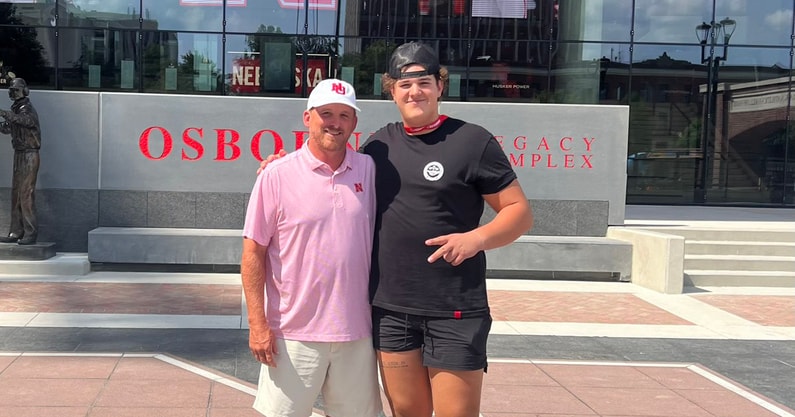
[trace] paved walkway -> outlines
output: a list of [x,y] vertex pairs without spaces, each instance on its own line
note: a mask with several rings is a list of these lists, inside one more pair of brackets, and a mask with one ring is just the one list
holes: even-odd
[[[488,280],[494,322],[491,344],[515,344],[515,348],[494,347],[486,377],[481,414],[485,416],[572,416],[738,417],[795,416],[795,411],[783,404],[785,393],[777,401],[696,361],[620,360],[575,360],[536,357],[536,337],[583,340],[581,357],[588,358],[589,345],[606,339],[647,341],[649,346],[669,344],[672,339],[722,342],[755,341],[790,343],[795,339],[795,289],[745,288],[700,288],[681,295],[661,295],[628,283]],[[6,331],[0,355],[0,416],[255,416],[250,409],[255,380],[252,376],[236,377],[173,354],[137,351],[142,347],[133,342],[126,351],[81,352],[80,344],[59,351],[46,332],[80,329],[86,339],[88,329],[116,329],[118,335],[134,329],[167,329],[164,334],[178,334],[178,329],[198,329],[210,333],[225,329],[242,333],[239,276],[235,274],[177,274],[94,272],[82,277],[4,277],[0,284],[0,323]],[[795,352],[784,352],[779,377],[792,381]],[[736,361],[770,360],[750,349],[737,356]],[[31,335],[25,350],[11,350],[15,343],[13,329],[23,338]],[[238,361],[254,361],[245,357],[245,337],[239,337]],[[708,349],[700,355],[721,355]]]
[[[494,323],[490,340],[490,366],[485,378],[481,414],[486,417],[773,417],[795,417],[795,288],[688,288],[684,295],[662,295],[628,283],[507,280],[488,280]],[[250,408],[259,368],[248,352],[241,306],[241,294],[238,274],[199,274],[92,272],[84,276],[11,276],[0,273],[0,417],[128,417],[190,417],[257,416]],[[317,414],[322,415],[322,401],[318,401]]]

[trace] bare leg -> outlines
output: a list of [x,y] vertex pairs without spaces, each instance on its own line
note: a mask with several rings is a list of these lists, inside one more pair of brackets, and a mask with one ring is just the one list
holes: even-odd
[[377,352],[384,390],[394,417],[431,417],[433,410],[433,403],[431,395],[431,386],[427,368],[422,365],[422,353],[420,349],[403,352]]
[[433,405],[436,417],[478,417],[479,413],[483,380],[483,370],[469,371],[454,371],[435,368],[429,368],[433,397]]

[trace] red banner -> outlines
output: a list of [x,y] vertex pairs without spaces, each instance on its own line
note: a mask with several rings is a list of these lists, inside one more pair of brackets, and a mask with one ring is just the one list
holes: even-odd
[[[308,92],[311,92],[315,85],[324,79],[328,78],[328,57],[310,57],[308,60],[307,80]],[[303,60],[299,56],[296,60],[295,79],[295,91],[297,94],[301,94],[302,84],[301,86],[302,80]]]
[[231,91],[238,94],[257,93],[260,91],[260,85],[261,73],[260,60],[256,58],[238,58],[233,61]]

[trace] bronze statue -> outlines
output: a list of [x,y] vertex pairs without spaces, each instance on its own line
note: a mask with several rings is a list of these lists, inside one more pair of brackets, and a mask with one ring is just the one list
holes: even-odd
[[0,133],[10,134],[14,153],[12,196],[11,223],[8,236],[0,236],[0,242],[7,243],[15,242],[21,245],[28,245],[36,243],[37,235],[37,221],[35,211],[35,188],[40,161],[39,152],[41,141],[40,127],[37,113],[28,97],[29,91],[25,81],[20,78],[14,78],[9,85],[8,91],[9,97],[13,102],[10,110],[0,110],[0,117],[4,119],[0,124]]

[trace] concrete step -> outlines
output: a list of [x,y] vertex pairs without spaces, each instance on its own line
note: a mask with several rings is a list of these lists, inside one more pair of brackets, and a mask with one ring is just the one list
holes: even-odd
[[782,271],[795,273],[795,256],[771,256],[749,255],[689,255],[685,254],[684,270],[728,270],[751,271]]
[[31,261],[33,260],[0,260],[0,275],[5,276],[49,275],[70,276],[79,276],[86,275],[90,270],[90,265],[87,254],[83,253],[59,253],[54,256],[45,260]]
[[712,286],[735,287],[780,287],[791,288],[795,287],[795,272],[779,271],[739,271],[717,270],[684,270],[684,276],[685,280],[684,285],[689,286],[701,287]]
[[649,230],[661,233],[666,233],[681,236],[688,240],[707,241],[745,241],[768,242],[795,242],[795,231],[791,228],[783,230],[779,230],[769,229],[765,230],[745,228],[726,228],[690,227],[666,226],[644,226],[643,229]]
[[685,243],[685,254],[690,255],[751,255],[774,256],[795,256],[795,242],[771,242],[749,241],[705,241],[687,240]]

